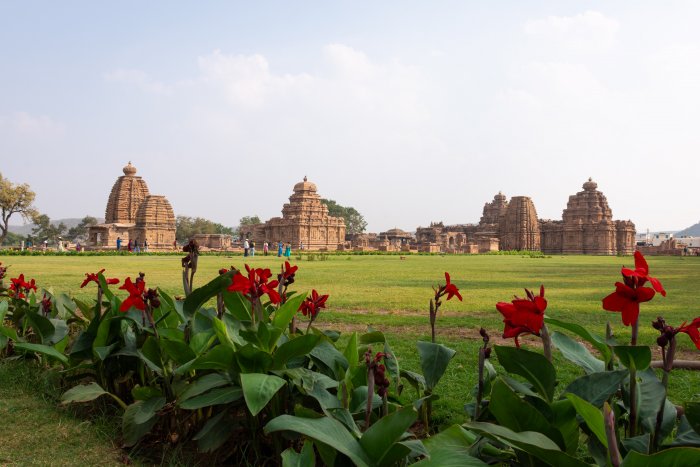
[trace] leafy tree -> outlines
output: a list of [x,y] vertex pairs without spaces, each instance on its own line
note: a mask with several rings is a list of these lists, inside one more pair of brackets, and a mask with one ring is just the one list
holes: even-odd
[[14,214],[20,214],[25,220],[29,220],[38,215],[38,212],[33,205],[35,194],[31,189],[28,184],[14,184],[0,174],[0,245],[4,240],[8,233],[9,219]]
[[193,217],[179,215],[176,219],[176,237],[179,242],[184,242],[189,240],[194,234],[221,234],[234,235],[234,228],[223,226],[223,225],[200,217],[192,218]]
[[345,220],[346,228],[346,234],[358,234],[364,232],[367,226],[367,223],[362,215],[353,207],[346,207],[338,204],[333,200],[323,199],[320,201],[328,207],[330,216],[341,217]]
[[252,233],[252,226],[263,223],[257,214],[252,216],[246,216],[242,217],[239,221],[239,226],[236,230],[236,235],[241,236],[248,235]]
[[0,245],[4,246],[8,246],[19,245],[26,238],[22,235],[20,235],[12,232],[8,232],[5,238]]
[[57,225],[51,222],[48,215],[42,214],[34,217],[32,221],[35,225],[32,229],[32,237],[40,242],[46,240],[50,243],[54,243],[58,241],[58,239],[64,235],[67,229],[66,225],[62,222]]
[[99,222],[95,217],[89,216],[85,216],[78,225],[69,229],[66,236],[69,240],[74,241],[78,239],[84,239],[87,237],[88,227],[95,225]]

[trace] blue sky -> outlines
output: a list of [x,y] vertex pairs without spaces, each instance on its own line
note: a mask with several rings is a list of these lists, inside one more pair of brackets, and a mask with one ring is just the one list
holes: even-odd
[[130,159],[155,193],[168,196],[177,214],[206,217],[233,226],[242,215],[278,216],[295,183],[306,175],[317,184],[321,195],[355,207],[365,215],[373,232],[398,226],[407,230],[441,219],[449,223],[478,222],[483,206],[499,189],[508,196],[531,195],[541,218],[559,218],[569,196],[591,175],[606,195],[616,218],[632,219],[640,230],[680,229],[698,221],[700,213],[692,200],[699,170],[700,56],[699,4],[692,2],[203,2],[0,2],[0,173],[15,182],[28,182],[37,193],[37,207],[53,218],[103,214],[110,187]]

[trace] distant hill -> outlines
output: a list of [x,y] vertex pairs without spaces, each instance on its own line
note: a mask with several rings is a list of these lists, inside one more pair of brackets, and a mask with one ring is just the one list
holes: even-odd
[[690,237],[700,236],[700,222],[696,223],[696,224],[676,233],[674,237],[687,236],[692,236]]
[[[31,234],[32,230],[35,226],[34,224],[27,224],[23,225],[9,225],[8,230],[12,233],[19,235],[25,236]],[[52,225],[57,225],[62,222],[69,229],[77,226],[81,222],[82,218],[67,218],[63,219],[56,219],[51,221]],[[99,224],[104,222],[104,218],[97,218]]]

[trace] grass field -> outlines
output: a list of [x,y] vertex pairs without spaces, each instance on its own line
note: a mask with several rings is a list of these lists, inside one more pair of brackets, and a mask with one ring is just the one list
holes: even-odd
[[[438,317],[438,341],[456,349],[458,353],[437,390],[442,398],[436,404],[436,414],[444,423],[464,421],[463,405],[470,400],[469,393],[476,381],[475,370],[479,343],[478,329],[483,326],[498,342],[502,331],[501,315],[495,309],[495,302],[510,300],[514,294],[523,295],[523,287],[535,289],[545,284],[549,316],[582,324],[601,334],[610,319],[619,342],[629,341],[629,329],[622,325],[619,314],[602,311],[601,298],[613,291],[622,265],[633,266],[633,258],[572,256],[539,258],[486,255],[482,256],[408,256],[404,261],[397,256],[331,256],[325,261],[291,260],[300,267],[293,289],[303,292],[314,289],[330,295],[327,308],[318,319],[319,326],[345,332],[364,331],[368,325],[385,332],[402,366],[415,370],[420,368],[414,342],[429,339],[428,303],[433,294],[431,286],[443,281],[447,270],[465,298],[463,302],[453,300],[444,304]],[[136,256],[132,257],[105,256],[85,258],[75,257],[0,257],[0,261],[9,266],[11,278],[21,273],[36,279],[39,286],[69,293],[80,298],[93,298],[94,288],[79,289],[84,273],[106,268],[105,276],[123,278],[145,272],[148,286],[157,286],[174,295],[182,294],[179,257]],[[676,325],[700,315],[700,257],[649,257],[651,274],[661,280],[668,292],[665,298],[659,295],[651,302],[642,305],[640,343],[653,344],[657,334],[649,324],[657,315],[663,315],[671,325]],[[671,379],[671,398],[678,402],[699,397],[700,373],[675,371]],[[242,268],[244,258],[202,256],[194,285],[201,285],[215,276],[219,268],[231,266]],[[554,353],[562,387],[583,372]],[[256,256],[244,260],[257,267],[269,267],[277,271],[281,262],[277,257]],[[698,358],[695,348],[685,336],[679,336],[680,358]],[[524,338],[525,345],[536,346],[539,342],[534,338]],[[0,460],[4,457],[0,442]]]

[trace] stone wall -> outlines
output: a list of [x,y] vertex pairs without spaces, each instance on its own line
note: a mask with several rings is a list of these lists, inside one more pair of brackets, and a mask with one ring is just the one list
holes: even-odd
[[500,244],[500,250],[528,250],[535,251],[540,250],[540,238],[539,223],[534,205],[531,199],[525,196],[517,196],[511,198],[504,216],[501,217],[501,221],[499,226]]

